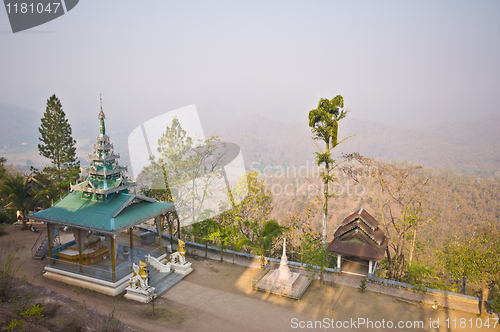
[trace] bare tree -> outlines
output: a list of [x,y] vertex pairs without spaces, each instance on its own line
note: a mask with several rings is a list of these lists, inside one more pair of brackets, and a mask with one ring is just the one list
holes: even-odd
[[388,266],[390,272],[389,279],[400,280],[405,275],[406,267],[413,259],[419,229],[433,218],[424,218],[422,205],[426,203],[427,190],[426,186],[431,177],[423,171],[421,166],[411,165],[401,166],[386,163],[363,157],[358,154],[350,154],[344,157],[351,163],[341,169],[356,180],[363,183],[369,191],[376,214],[389,240],[389,244],[386,250]]

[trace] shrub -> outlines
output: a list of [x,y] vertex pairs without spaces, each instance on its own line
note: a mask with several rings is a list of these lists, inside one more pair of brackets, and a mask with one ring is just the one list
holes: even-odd
[[358,286],[358,289],[363,292],[365,291],[366,287],[367,280],[366,279],[362,279],[360,283],[360,286]]
[[52,317],[56,315],[57,310],[60,306],[57,302],[53,301],[45,301],[44,305],[44,309],[43,312],[46,317]]
[[83,310],[85,309],[79,305],[78,307],[78,311],[60,318],[58,320],[58,327],[57,331],[64,332],[79,332],[84,330],[85,323],[86,323]]
[[16,262],[19,258],[14,253],[14,245],[13,241],[5,242],[2,241],[0,244],[0,302],[7,301],[10,297],[11,292],[10,290],[12,283],[15,274],[21,270],[22,266],[21,264]]
[[99,328],[100,331],[107,332],[117,332],[121,331],[120,326],[120,322],[114,315],[114,311],[107,316],[108,317],[103,318],[101,322],[103,324]]
[[16,222],[16,218],[13,212],[9,212],[5,210],[0,210],[0,224],[4,223],[11,224]]
[[16,329],[20,331],[23,331],[24,329],[24,322],[25,321],[21,320],[14,319],[9,322],[9,325],[3,327],[6,328],[9,332],[11,331],[15,331]]

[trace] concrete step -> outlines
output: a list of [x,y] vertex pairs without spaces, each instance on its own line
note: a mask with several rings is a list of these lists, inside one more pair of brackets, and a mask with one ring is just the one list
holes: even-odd
[[186,276],[173,272],[173,270],[167,273],[162,272],[151,266],[149,268],[150,286],[154,287],[156,295],[160,296],[184,278]]
[[163,294],[176,284],[182,280],[185,276],[177,273],[171,273],[163,279],[162,278],[160,282],[153,286],[154,288],[155,286],[155,293],[159,296],[163,295]]

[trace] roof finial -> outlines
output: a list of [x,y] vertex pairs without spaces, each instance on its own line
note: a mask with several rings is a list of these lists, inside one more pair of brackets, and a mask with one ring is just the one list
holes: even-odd
[[100,121],[100,133],[101,135],[105,135],[105,126],[104,122],[105,116],[102,107],[102,92],[100,95],[100,110],[99,117],[98,117]]
[[101,119],[105,119],[105,117],[102,107],[102,92],[100,95],[100,110],[99,117],[97,118]]

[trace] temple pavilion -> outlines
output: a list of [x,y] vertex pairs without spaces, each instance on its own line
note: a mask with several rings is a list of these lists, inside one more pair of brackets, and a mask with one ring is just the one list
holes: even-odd
[[[71,192],[64,197],[50,208],[34,213],[28,218],[47,224],[46,240],[40,243],[40,249],[44,244],[47,249],[48,264],[45,268],[44,276],[71,284],[91,289],[111,295],[117,295],[125,290],[132,272],[132,262],[145,258],[144,252],[139,252],[133,245],[133,227],[154,218],[157,222],[157,228],[161,230],[162,216],[175,208],[172,203],[159,202],[135,192],[135,183],[123,176],[128,167],[119,165],[118,161],[120,155],[114,153],[113,145],[106,133],[104,113],[101,106],[99,116],[100,132],[93,147],[93,153],[87,155],[90,166],[80,169],[86,176],[84,181],[71,186]],[[61,244],[54,241],[61,229],[66,227],[73,231],[74,240]],[[122,231],[130,234],[128,246],[117,243],[117,237]],[[159,241],[161,247],[161,235]]]
[[342,261],[345,265],[344,272],[361,275],[375,275],[377,263],[383,259],[388,244],[388,240],[384,233],[378,226],[378,221],[362,208],[345,218],[334,234],[334,238],[327,248],[328,251],[337,254],[337,268],[342,272]]

